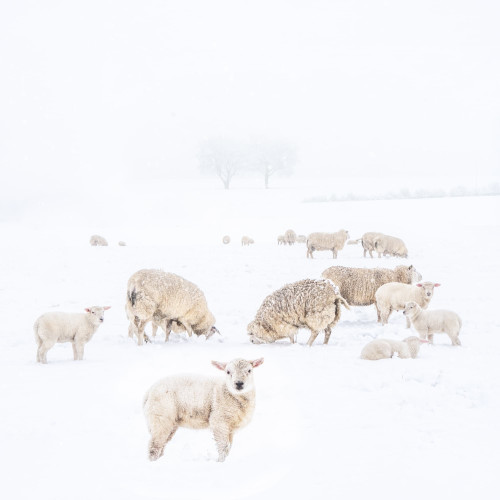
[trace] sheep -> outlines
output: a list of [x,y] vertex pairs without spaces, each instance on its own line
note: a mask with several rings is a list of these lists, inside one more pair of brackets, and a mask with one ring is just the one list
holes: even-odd
[[[435,283],[428,281],[414,285],[393,282],[384,284],[378,288],[375,294],[375,304],[377,311],[378,321],[385,325],[392,311],[404,310],[406,302],[412,301],[416,302],[424,309],[428,308],[429,303],[433,296],[434,288],[441,286],[440,283]],[[406,317],[407,328],[410,328],[410,322],[409,317]]]
[[231,240],[229,235],[225,235],[222,240],[223,244],[229,244]]
[[97,235],[92,235],[90,239],[90,245],[93,246],[108,246],[108,242],[107,241],[104,237]]
[[323,278],[332,280],[339,288],[341,296],[347,301],[349,305],[362,306],[370,305],[375,303],[375,294],[378,288],[386,283],[393,282],[397,282],[409,284],[420,281],[422,277],[412,265],[408,266],[400,265],[393,270],[384,268],[355,268],[340,266],[333,266],[325,270],[322,274]]
[[251,238],[247,236],[243,236],[241,240],[241,245],[244,246],[248,246],[252,244],[254,244],[254,240]]
[[175,274],[153,269],[143,269],[135,273],[129,278],[127,287],[126,308],[128,318],[133,320],[134,325],[137,330],[138,345],[142,345],[144,340],[144,329],[147,323],[155,319],[162,327],[166,333],[167,341],[173,324],[175,321],[184,328],[190,337],[193,332],[197,335],[205,335],[206,339],[219,331],[214,326],[215,318],[208,308],[204,294],[195,284]]
[[123,241],[119,241],[118,244],[120,246],[126,246],[126,242]]
[[[370,257],[373,258],[373,254],[372,253],[375,248],[375,243],[377,238],[383,236],[383,233],[375,232],[367,232],[362,235],[361,241],[363,248],[363,257],[366,258],[366,253],[369,252]],[[360,240],[355,240],[358,241]]]
[[416,358],[422,342],[428,342],[415,336],[410,336],[401,341],[379,338],[368,343],[361,351],[361,358],[368,360],[391,359],[396,352],[399,358]]
[[285,237],[284,235],[280,235],[277,237],[277,241],[278,245],[284,245],[286,244]]
[[304,235],[298,235],[297,238],[297,243],[306,243],[307,239],[308,238]]
[[285,232],[284,236],[285,242],[289,245],[293,245],[296,241],[297,240],[297,236],[295,232],[291,229],[289,229]]
[[350,309],[344,298],[339,295],[338,288],[329,280],[319,280],[305,279],[284,286],[266,297],[257,312],[254,320],[248,325],[247,330],[251,342],[255,344],[264,343],[270,343],[283,338],[289,338],[291,343],[295,343],[295,338],[299,328],[306,328],[312,331],[307,345],[311,346],[321,330],[325,330],[324,344],[328,343],[332,329],[339,320],[341,315],[341,304]]
[[85,344],[90,341],[100,325],[104,320],[104,311],[110,309],[110,306],[94,306],[89,308],[85,308],[86,313],[49,312],[42,315],[36,320],[33,327],[36,341],[38,347],[37,352],[36,361],[45,364],[47,363],[47,351],[57,343],[71,342],[73,347],[74,361],[83,360],[84,348]]
[[397,256],[405,258],[409,257],[408,256],[408,251],[402,239],[391,236],[382,234],[375,238],[374,246],[380,259],[382,255],[388,255]]
[[349,236],[349,232],[343,229],[335,233],[320,233],[318,232],[310,234],[307,239],[307,249],[306,258],[313,258],[313,252],[317,250],[319,251],[324,250],[331,250],[333,254],[333,258],[337,258],[337,252],[343,248]]
[[225,371],[226,375],[224,379],[191,375],[183,375],[166,377],[153,384],[144,397],[143,408],[147,424],[151,437],[149,444],[149,459],[154,462],[163,455],[164,449],[179,427],[198,429],[210,428],[213,434],[218,452],[218,462],[224,462],[232,446],[234,432],[250,422],[255,408],[255,390],[253,378],[253,370],[264,362],[263,358],[250,361],[238,358],[227,363],[212,361],[213,365],[220,370]]
[[406,304],[403,314],[409,318],[412,324],[418,333],[421,339],[426,339],[433,345],[433,335],[436,333],[446,333],[451,339],[452,345],[460,347],[461,343],[458,337],[461,329],[462,323],[461,319],[455,312],[447,310],[423,310],[415,301],[411,301]]

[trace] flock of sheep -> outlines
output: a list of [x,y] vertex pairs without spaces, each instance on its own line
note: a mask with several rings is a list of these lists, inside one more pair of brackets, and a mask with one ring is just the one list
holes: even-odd
[[[427,310],[435,290],[441,284],[428,281],[420,283],[422,277],[412,265],[398,265],[393,269],[332,266],[325,270],[320,279],[305,279],[287,284],[266,297],[247,328],[250,343],[259,344],[268,343],[287,338],[295,344],[299,328],[310,330],[308,345],[312,346],[320,332],[324,332],[324,344],[328,343],[332,329],[340,320],[342,307],[375,305],[378,323],[386,324],[392,311],[404,310],[408,329],[412,324],[419,335],[400,340],[376,339],[366,345],[361,352],[361,359],[375,360],[393,357],[395,353],[401,358],[416,358],[422,341],[432,343],[434,333],[447,333],[453,345],[460,345],[461,320],[455,312],[446,310]],[[225,379],[190,376],[173,376],[160,380],[150,388],[144,398],[143,407],[151,439],[149,445],[149,459],[155,460],[162,456],[165,446],[179,427],[211,428],[215,439],[220,461],[225,459],[231,447],[234,432],[250,421],[255,404],[253,369],[263,363],[262,358],[251,361],[237,358],[227,363],[212,361],[215,367],[225,372]],[[152,324],[154,337],[159,326],[163,330],[167,341],[172,330],[209,338],[217,332],[215,317],[209,309],[204,293],[193,283],[178,275],[155,269],[141,269],[128,279],[125,304],[125,310],[129,323],[129,337],[136,336],[138,345],[150,341],[144,330],[148,323]],[[75,361],[83,359],[84,347],[104,320],[104,313],[109,307],[94,306],[86,309],[84,313],[48,312],[39,317],[34,325],[38,362],[47,363],[47,351],[58,342],[72,342]],[[365,253],[375,250],[381,255],[408,255],[402,240],[379,233],[367,233],[353,243],[361,241]],[[342,230],[337,233],[312,233],[306,240],[309,256],[316,250],[331,250],[335,258],[349,237],[348,231]],[[278,238],[278,243],[292,244],[303,239],[290,230]]]

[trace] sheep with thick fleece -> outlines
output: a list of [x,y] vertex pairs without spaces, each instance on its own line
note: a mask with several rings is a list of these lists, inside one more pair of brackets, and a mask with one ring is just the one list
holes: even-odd
[[175,274],[155,269],[143,269],[133,274],[128,280],[126,301],[127,317],[132,319],[137,330],[138,344],[142,346],[144,339],[144,329],[147,323],[151,321],[156,317],[165,331],[168,339],[173,322],[179,323],[191,336],[193,332],[197,335],[205,335],[207,339],[218,331],[214,326],[215,318],[208,308],[204,294],[195,284]]
[[262,364],[263,358],[251,361],[238,358],[227,363],[212,361],[213,365],[227,374],[224,379],[191,375],[184,375],[167,377],[155,383],[147,392],[144,398],[143,407],[151,439],[149,445],[149,460],[154,461],[161,457],[165,447],[179,427],[198,429],[210,428],[213,434],[218,452],[218,461],[223,462],[226,458],[232,445],[234,432],[250,422],[255,408],[255,390],[252,370]]
[[374,254],[372,253],[375,249],[375,243],[377,239],[383,235],[383,233],[377,232],[367,232],[362,235],[361,241],[363,249],[363,257],[366,258],[367,251],[372,259]]
[[285,241],[288,245],[292,245],[296,243],[297,237],[296,233],[292,229],[288,229],[285,233],[284,235]]
[[307,345],[311,346],[321,330],[325,331],[324,344],[328,343],[332,328],[336,325],[341,315],[341,304],[349,309],[348,303],[340,296],[337,286],[329,280],[319,280],[305,279],[284,286],[266,297],[256,314],[255,319],[248,325],[247,330],[251,342],[256,344],[265,343],[270,343],[283,338],[289,338],[293,344],[299,328],[306,328],[312,331]]
[[241,240],[241,245],[244,246],[248,246],[252,244],[254,244],[254,240],[251,238],[247,236],[243,236]]
[[406,258],[408,257],[408,251],[406,246],[404,242],[399,238],[392,236],[382,234],[375,238],[374,246],[379,258],[383,255],[388,255]]
[[428,342],[415,336],[410,336],[402,341],[387,339],[376,339],[370,342],[361,350],[361,359],[373,360],[388,359],[397,354],[399,358],[416,358],[422,342]]
[[337,258],[338,251],[343,249],[345,244],[349,237],[348,231],[342,229],[335,233],[324,233],[318,232],[310,234],[307,239],[307,249],[306,258],[313,258],[313,252],[315,251],[332,250],[333,258]]
[[[375,303],[377,311],[378,321],[385,325],[392,311],[404,310],[407,302],[413,301],[420,305],[423,309],[427,308],[433,296],[434,288],[442,285],[438,283],[427,281],[414,285],[393,282],[385,284],[378,288],[375,294]],[[406,318],[407,328],[410,328],[410,321],[408,315]]]
[[455,312],[447,310],[423,310],[415,301],[411,301],[406,304],[403,314],[408,317],[421,339],[427,339],[431,345],[433,342],[433,337],[435,333],[445,333],[450,337],[452,344],[456,346],[462,345],[458,337],[461,329],[462,323],[461,319]]
[[93,246],[108,246],[108,244],[107,240],[103,237],[99,235],[92,235],[90,239],[90,245]]
[[400,265],[393,270],[384,268],[355,268],[340,266],[333,266],[326,269],[322,274],[323,278],[332,280],[339,288],[341,296],[347,301],[349,305],[362,306],[370,305],[375,303],[375,294],[378,288],[386,283],[393,282],[398,282],[410,284],[420,281],[422,277],[412,265],[408,266]]
[[49,312],[42,315],[35,321],[34,326],[35,339],[38,347],[37,352],[37,362],[47,364],[47,351],[57,343],[71,342],[73,347],[74,360],[82,360],[83,358],[85,344],[90,341],[95,332],[104,320],[104,311],[110,309],[110,306],[95,306],[85,309],[86,313]]

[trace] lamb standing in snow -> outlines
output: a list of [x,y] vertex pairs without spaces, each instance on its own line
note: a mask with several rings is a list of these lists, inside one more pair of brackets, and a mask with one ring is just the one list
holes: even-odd
[[296,243],[297,237],[296,232],[291,229],[289,229],[285,232],[284,237],[285,241],[288,245],[292,245]]
[[336,286],[329,280],[317,280],[305,279],[284,286],[266,297],[256,314],[255,319],[247,327],[251,343],[269,343],[284,338],[289,338],[293,344],[299,328],[306,328],[312,331],[307,345],[311,346],[321,330],[325,331],[324,344],[328,343],[332,328],[336,325],[341,315],[341,304],[349,309],[348,304],[340,295]]
[[93,246],[108,246],[108,242],[107,241],[104,237],[97,235],[92,235],[90,239],[90,245]]
[[[397,283],[393,282],[384,284],[376,291],[375,296],[378,321],[385,325],[392,311],[404,310],[407,302],[414,301],[423,309],[427,308],[433,296],[434,288],[440,286],[440,284],[427,281],[414,285],[410,285],[402,283]],[[410,320],[408,316],[406,318],[407,328],[410,328]]]
[[110,306],[95,306],[85,309],[86,313],[49,312],[42,315],[38,318],[34,324],[35,339],[38,346],[37,353],[37,362],[47,364],[47,351],[57,343],[71,342],[73,347],[74,360],[82,360],[83,358],[85,344],[90,341],[92,337],[100,325],[104,320],[104,311],[110,309]]
[[284,235],[280,235],[277,237],[277,241],[278,245],[284,245],[286,244],[285,237]]
[[307,239],[307,249],[306,258],[313,258],[313,252],[315,251],[332,250],[333,258],[337,258],[338,251],[343,249],[345,244],[349,237],[349,232],[343,229],[335,233],[324,233],[318,232],[310,234]]
[[219,330],[214,327],[215,318],[208,308],[204,294],[195,284],[177,275],[154,269],[143,269],[133,274],[128,281],[126,305],[127,317],[132,318],[137,331],[138,345],[142,345],[144,340],[144,329],[147,323],[155,318],[162,318],[162,327],[165,331],[167,341],[174,321],[180,324],[191,336],[193,332],[197,335],[205,335],[207,339]]
[[251,238],[247,236],[243,236],[241,240],[241,245],[244,246],[248,246],[252,244],[254,244],[254,240]]
[[388,255],[406,258],[408,257],[408,251],[406,246],[402,240],[393,236],[387,235],[382,234],[375,238],[375,242],[374,245],[375,249],[378,253],[378,257],[381,258],[381,255]]
[[331,266],[322,273],[323,278],[332,280],[339,288],[340,294],[347,301],[349,305],[363,306],[375,303],[375,294],[378,288],[386,283],[393,282],[398,282],[410,284],[421,280],[422,276],[417,271],[413,265],[408,266],[402,265],[397,267],[393,270],[384,268],[376,268],[372,269],[364,268],[353,268],[341,266]]
[[[375,243],[378,237],[383,236],[383,233],[375,232],[367,232],[362,235],[361,241],[363,248],[363,257],[366,258],[366,253],[369,252],[370,257],[373,258],[373,250],[375,250]],[[355,240],[358,241],[360,240]]]
[[225,235],[223,238],[223,244],[229,244],[230,242],[230,237],[229,235]]
[[226,373],[225,379],[210,378],[193,375],[175,376],[165,378],[157,382],[149,389],[144,398],[143,407],[151,439],[149,445],[149,458],[153,461],[161,457],[165,447],[179,427],[198,429],[210,428],[214,436],[218,452],[218,461],[223,462],[231,449],[234,432],[250,422],[255,408],[255,391],[253,379],[253,369],[265,361],[261,358],[251,361],[235,359],[227,363],[212,361],[213,365]]
[[376,339],[370,342],[362,349],[361,356],[362,359],[372,360],[387,359],[392,358],[395,353],[397,354],[399,358],[416,358],[422,342],[428,342],[415,336],[411,336],[401,341],[389,339]]
[[433,335],[436,333],[446,333],[450,338],[453,346],[462,345],[458,337],[462,324],[460,317],[455,312],[447,310],[423,310],[414,300],[407,303],[403,313],[405,316],[409,317],[412,324],[417,331],[421,339],[427,339],[431,345],[433,342]]

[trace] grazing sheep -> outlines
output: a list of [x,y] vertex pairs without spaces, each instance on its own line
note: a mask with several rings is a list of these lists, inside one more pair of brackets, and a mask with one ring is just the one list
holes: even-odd
[[349,305],[361,306],[370,305],[375,303],[375,294],[378,288],[386,283],[393,282],[397,282],[410,284],[421,280],[422,276],[416,270],[412,265],[408,266],[400,265],[393,270],[384,268],[376,268],[372,269],[362,268],[355,268],[340,266],[333,266],[325,270],[322,274],[323,278],[332,280],[339,288],[341,296],[347,301]]
[[254,240],[251,238],[247,236],[243,236],[241,240],[241,245],[244,246],[248,246],[252,244],[254,244]]
[[[427,308],[429,303],[433,296],[434,288],[442,285],[427,281],[414,285],[410,285],[402,283],[394,283],[396,282],[387,283],[379,287],[375,294],[375,303],[377,310],[378,321],[385,325],[392,311],[404,310],[407,302],[413,301],[420,305],[423,309]],[[410,321],[408,315],[406,318],[407,328],[410,328]]]
[[120,246],[126,246],[126,243],[123,241],[119,241],[118,244]]
[[193,332],[197,335],[205,335],[207,339],[212,335],[219,332],[214,326],[215,320],[213,314],[209,311],[204,294],[195,284],[175,274],[153,269],[143,269],[133,274],[129,279],[127,289],[126,307],[128,319],[133,318],[134,325],[137,330],[138,345],[142,345],[144,340],[144,328],[149,321],[155,320],[165,331],[167,341],[174,321],[183,326],[190,337]]
[[382,234],[375,238],[375,242],[374,245],[375,249],[378,253],[378,257],[381,258],[382,254],[406,258],[408,257],[408,251],[402,239],[391,236]]
[[250,422],[255,406],[255,391],[253,379],[253,369],[263,364],[263,358],[251,361],[237,358],[227,363],[212,361],[213,365],[227,374],[224,379],[191,375],[184,375],[167,377],[158,381],[149,389],[144,398],[143,407],[151,439],[149,445],[149,460],[154,461],[161,457],[165,447],[179,427],[198,429],[210,428],[213,434],[218,452],[218,462],[224,461],[231,448],[234,432]]
[[297,243],[306,243],[307,239],[308,238],[304,235],[298,235],[297,238]]
[[297,240],[297,236],[295,232],[291,229],[289,229],[285,232],[284,236],[285,242],[289,245],[293,245],[296,241]]
[[285,237],[284,235],[280,235],[277,237],[277,241],[278,245],[284,245],[286,244]]
[[362,239],[358,239],[356,240],[348,240],[346,244],[349,245],[357,245],[361,240]]
[[104,320],[104,311],[110,309],[110,306],[95,306],[85,309],[86,313],[49,312],[42,315],[35,321],[34,326],[35,339],[38,346],[37,353],[37,362],[47,364],[47,351],[57,343],[71,342],[73,347],[74,360],[82,360],[83,358],[85,344],[90,341],[92,337],[100,325]]
[[462,324],[460,317],[455,312],[447,310],[423,310],[414,300],[407,303],[403,313],[405,316],[409,317],[412,324],[418,333],[421,339],[427,339],[431,345],[433,342],[433,335],[436,333],[446,333],[450,338],[453,346],[462,345],[458,337]]
[[416,358],[422,342],[427,342],[426,340],[422,340],[415,336],[411,336],[401,341],[389,339],[376,339],[370,342],[361,350],[361,359],[374,360],[387,359],[392,358],[395,353],[397,354],[399,358]]
[[333,258],[337,258],[337,252],[343,248],[349,236],[348,231],[342,229],[335,233],[322,233],[318,232],[310,234],[307,239],[307,249],[306,258],[313,258],[313,251],[331,250],[333,254]]
[[295,337],[299,328],[306,328],[312,331],[307,345],[311,346],[321,330],[325,331],[324,344],[328,343],[331,330],[339,320],[341,315],[341,304],[349,309],[348,303],[340,296],[337,286],[329,280],[319,280],[305,279],[284,286],[266,297],[257,312],[254,320],[246,327],[252,343],[270,343],[283,338],[289,338],[291,343],[295,343]]
[[107,241],[104,237],[97,235],[92,235],[90,239],[90,245],[93,246],[108,246],[108,242]]
[[[373,254],[372,253],[375,248],[375,243],[377,238],[383,236],[383,234],[378,232],[368,232],[363,234],[361,240],[363,248],[363,257],[366,258],[366,253],[369,252],[370,257],[373,258]],[[355,240],[358,241],[360,240]]]
[[225,235],[222,240],[223,244],[229,244],[231,240],[229,235]]

